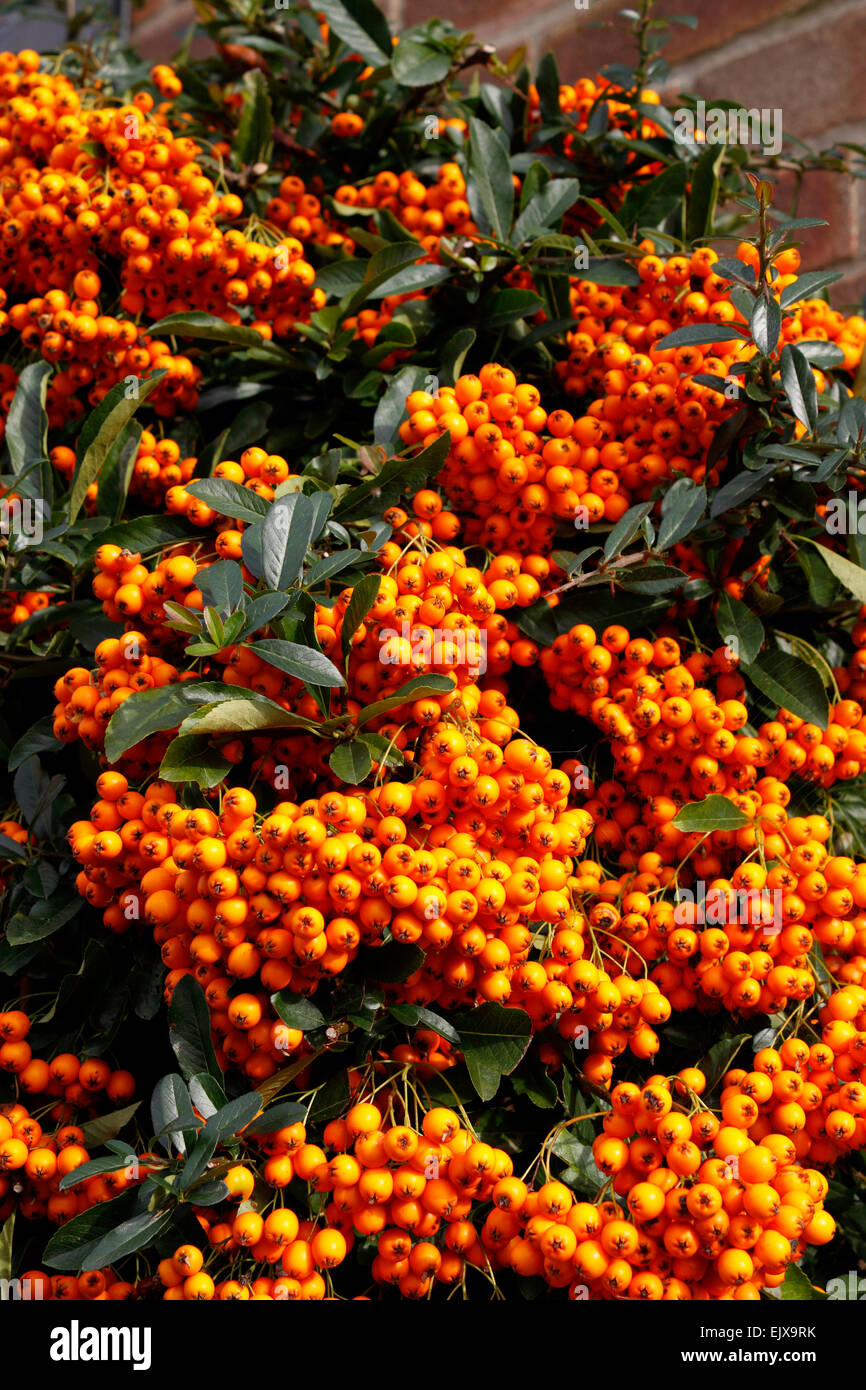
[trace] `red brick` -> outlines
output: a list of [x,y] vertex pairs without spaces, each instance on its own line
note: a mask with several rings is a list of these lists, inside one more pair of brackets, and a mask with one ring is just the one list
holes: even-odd
[[861,261],[855,265],[843,265],[836,267],[844,271],[844,278],[828,290],[833,306],[841,311],[849,313],[860,313],[863,301],[866,296],[866,265]]
[[431,4],[431,0],[403,0],[401,28],[406,28],[423,23],[434,15],[444,20],[449,20],[459,28],[468,31],[474,31],[480,40],[485,41],[492,30],[514,27],[519,28],[522,20],[529,38],[529,32],[538,18],[539,12],[555,7],[550,4],[541,4],[536,10],[533,17],[527,17],[527,8],[524,0],[468,0],[436,0],[436,4]]
[[811,28],[755,47],[735,58],[721,55],[696,62],[689,70],[689,90],[700,92],[709,106],[714,99],[736,100],[746,107],[782,109],[785,134],[804,138],[827,129],[833,124],[866,118],[866,87],[862,73],[863,35],[863,12],[836,15],[830,29],[818,6],[814,13]]
[[583,24],[581,20],[552,29],[540,30],[536,20],[533,52],[539,57],[548,52],[554,52],[562,82],[572,82],[583,76],[595,76],[604,65],[615,64],[634,65],[634,44],[630,35],[617,28],[592,28]]
[[[134,33],[134,46],[143,58],[169,61],[178,49],[183,38],[197,18],[192,4],[184,0],[183,3],[161,4],[155,6],[152,14],[139,20]],[[196,38],[191,47],[190,54],[192,58],[200,58],[212,52],[214,47],[208,37],[203,35]]]
[[[671,24],[671,37],[662,54],[666,61],[673,63],[717,50],[731,40],[758,28],[775,19],[795,14],[808,6],[812,0],[726,0],[722,6],[715,0],[690,0],[682,9],[699,19],[696,30],[680,24]],[[678,4],[671,7],[671,12],[676,13],[680,8]]]

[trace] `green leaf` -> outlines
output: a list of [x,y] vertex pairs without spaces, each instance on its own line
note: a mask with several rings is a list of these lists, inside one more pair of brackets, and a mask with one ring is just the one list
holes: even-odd
[[271,995],[271,1002],[279,1017],[289,1028],[309,1032],[326,1025],[326,1019],[319,1009],[305,996],[294,994],[287,989]]
[[508,1075],[518,1066],[528,1047],[532,1029],[531,1020],[523,1010],[516,1008],[504,1008],[501,1004],[487,1002],[478,1007],[456,1015],[462,1050],[471,1081],[481,1100],[489,1101],[496,1095],[503,1075]]
[[619,219],[627,229],[639,225],[643,227],[660,227],[681,203],[689,173],[685,162],[675,162],[644,185],[633,185],[626,196],[619,211]]
[[270,665],[301,681],[331,688],[346,686],[344,678],[331,661],[320,652],[293,642],[276,639],[263,639],[249,644],[250,649]]
[[[50,899],[39,902],[30,909],[29,916],[22,913],[15,913],[7,925],[6,938],[10,946],[17,947],[40,941],[52,935],[74,917],[81,906],[80,902],[70,901],[67,893],[62,892]],[[42,909],[37,916],[37,907]]]
[[285,360],[290,357],[283,349],[265,339],[254,329],[240,325],[233,325],[216,316],[200,311],[189,311],[171,315],[150,326],[149,332],[153,337],[176,336],[216,342],[227,346],[256,351],[261,354]]
[[743,331],[728,325],[687,325],[673,331],[662,339],[655,345],[658,350],[665,350],[685,346],[723,341],[745,336]]
[[207,1073],[221,1085],[222,1077],[211,1038],[210,1016],[203,990],[193,976],[188,975],[181,978],[174,990],[168,1007],[169,1039],[184,1078],[188,1080],[198,1073]]
[[733,1036],[725,1036],[715,1043],[697,1064],[707,1078],[707,1092],[712,1095],[717,1089],[723,1076],[730,1068],[744,1046],[752,1041],[750,1033],[740,1033]]
[[317,7],[327,21],[330,29],[369,64],[377,68],[390,62],[392,49],[389,26],[383,13],[372,0],[323,0]]
[[249,1124],[244,1132],[246,1138],[258,1134],[271,1134],[279,1130],[304,1120],[306,1113],[306,1107],[295,1101],[283,1101],[269,1107]]
[[166,750],[159,768],[159,777],[167,782],[194,783],[203,788],[208,788],[219,785],[230,771],[232,764],[218,752],[206,735],[182,735],[173,739]]
[[60,750],[63,746],[53,733],[53,719],[47,715],[29,727],[13,746],[8,756],[8,771],[13,772],[31,756],[44,752]]
[[750,818],[725,796],[718,794],[711,794],[702,800],[688,803],[682,807],[672,823],[676,828],[685,833],[707,833],[718,830],[735,830],[751,824]]
[[47,436],[48,422],[45,406],[48,380],[53,369],[48,362],[40,361],[26,365],[20,373],[8,414],[5,436],[13,472],[17,477],[48,456]]
[[259,68],[245,71],[241,80],[243,103],[234,144],[234,152],[243,165],[251,165],[266,161],[271,147],[273,123],[269,94],[264,75]]
[[797,1264],[792,1263],[787,1266],[783,1283],[775,1290],[763,1289],[761,1296],[767,1300],[796,1301],[827,1301],[828,1295],[816,1287]]
[[405,703],[443,694],[453,690],[453,681],[444,675],[435,673],[413,677],[391,695],[362,708],[356,716],[355,722],[358,727]]
[[397,272],[419,260],[424,254],[423,248],[413,241],[395,243],[385,246],[370,258],[361,285],[340,302],[341,315],[345,317],[355,314],[368,298],[379,286],[383,286],[395,276]]
[[195,1108],[203,1117],[205,1121],[218,1111],[226,1102],[226,1096],[222,1086],[210,1073],[200,1072],[191,1077],[188,1083],[191,1099]]
[[494,236],[500,241],[505,241],[511,225],[514,200],[514,190],[508,157],[504,145],[491,127],[473,116],[469,122],[470,151],[469,170],[487,225]]
[[100,474],[98,493],[100,514],[110,516],[116,523],[121,520],[131,480],[143,429],[137,421],[131,421],[124,431],[119,434],[107,457]]
[[138,518],[112,526],[98,533],[85,548],[82,557],[82,563],[89,564],[95,552],[101,544],[117,544],[144,555],[159,550],[174,543],[200,537],[202,533],[187,521],[186,517],[159,515]]
[[799,276],[795,283],[788,285],[781,291],[780,300],[781,308],[785,308],[806,299],[816,297],[819,291],[842,278],[843,271],[822,270],[805,273]]
[[54,1232],[43,1251],[41,1263],[49,1268],[64,1271],[79,1271],[87,1267],[88,1257],[106,1235],[133,1215],[140,1201],[138,1188],[129,1188],[113,1199],[93,1206],[75,1216]]
[[640,277],[634,265],[622,256],[595,256],[590,259],[587,275],[595,284],[611,286],[625,286],[634,287],[640,284]]
[[[375,476],[351,489],[342,497],[335,510],[335,519],[342,523],[380,516],[403,493],[419,489],[437,475],[449,452],[451,445],[450,437],[447,432],[418,454],[409,458],[396,458],[389,460]],[[378,429],[378,409],[376,420]]]
[[199,1126],[193,1111],[188,1089],[179,1075],[172,1073],[163,1077],[155,1086],[151,1102],[151,1114],[154,1131],[170,1158],[174,1147],[183,1153],[187,1153],[187,1140],[193,1141]]
[[418,946],[395,942],[383,946],[361,950],[358,959],[362,976],[385,984],[392,983],[401,983],[416,971],[424,962],[425,954]]
[[66,1191],[80,1183],[92,1177],[125,1168],[125,1162],[124,1157],[115,1153],[92,1160],[83,1164],[79,1167],[61,1177],[59,1184],[59,1191]]
[[186,485],[186,491],[192,496],[204,502],[222,515],[253,524],[269,514],[272,504],[248,488],[227,479],[217,478],[195,479]]
[[302,573],[305,557],[314,535],[316,513],[311,500],[299,492],[281,497],[273,503],[263,524],[262,540],[263,578],[272,590],[284,591],[297,582]]
[[108,724],[105,736],[105,755],[110,763],[115,763],[130,748],[156,732],[177,728],[190,713],[199,707],[223,700],[234,702],[238,699],[235,689],[216,682],[191,682],[136,692],[117,709]]
[[818,410],[817,389],[811,366],[805,356],[796,348],[787,343],[782,350],[780,362],[781,383],[796,419],[811,432],[815,430],[818,420]]
[[147,398],[166,376],[166,371],[161,369],[138,381],[134,396],[127,397],[127,384],[122,380],[112,387],[85,423],[78,438],[77,451],[77,465],[67,510],[68,522],[74,522],[84,502],[89,485],[96,480],[116,440]]
[[731,637],[735,638],[738,644],[738,654],[745,664],[755,661],[766,638],[761,620],[743,603],[726,592],[722,592],[715,615],[716,627],[725,642]]
[[781,310],[775,298],[769,293],[762,295],[756,300],[751,317],[751,326],[753,338],[758,351],[765,356],[769,356],[776,348],[781,330]]
[[769,465],[763,468],[744,471],[732,478],[715,492],[710,509],[710,518],[715,518],[741,505],[757,493],[763,490],[765,484],[776,471],[776,465]]
[[[399,426],[407,417],[405,402],[411,392],[422,387],[430,374],[425,369],[417,366],[404,366],[388,380],[387,387],[376,408],[374,419],[374,440],[376,444],[389,445],[396,439]],[[371,490],[375,484],[369,482],[361,486]],[[450,439],[447,446],[450,450]]]
[[671,565],[660,563],[652,563],[646,565],[623,569],[617,572],[617,582],[627,591],[646,594],[662,594],[678,588],[688,581],[686,573]]
[[381,575],[371,574],[363,578],[355,585],[343,618],[341,642],[344,661],[348,659],[352,646],[352,640],[378,598],[381,582]]
[[367,553],[356,550],[349,550],[332,554],[315,563],[304,576],[304,584],[307,589],[314,591],[328,580],[350,567],[370,563],[370,557]]
[[243,601],[245,618],[244,626],[241,632],[241,636],[246,636],[266,628],[273,619],[285,611],[290,601],[285,594],[270,592],[261,594],[251,599],[245,596]]
[[372,772],[373,758],[369,747],[359,739],[336,745],[329,757],[329,766],[336,776],[344,783],[351,786],[359,785]]
[[158,1211],[139,1214],[120,1224],[92,1246],[88,1251],[83,1268],[98,1269],[105,1267],[147,1246],[152,1245],[174,1220],[174,1213],[170,1211]]
[[516,321],[524,319],[526,316],[535,314],[544,307],[544,303],[534,291],[526,289],[508,288],[497,292],[492,300],[489,313],[485,314],[485,325],[490,328],[499,328]]
[[138,1101],[120,1110],[100,1116],[86,1122],[80,1126],[84,1135],[81,1143],[89,1149],[93,1149],[115,1138],[124,1129],[134,1116],[142,1102]]
[[604,558],[609,561],[621,554],[625,547],[633,538],[645,517],[653,510],[653,502],[646,502],[630,507],[627,511],[613,527],[606,540],[604,548]]
[[752,662],[742,666],[743,673],[779,708],[784,707],[808,722],[826,730],[828,726],[829,714],[828,700],[820,674],[802,660],[778,649],[763,652]]
[[227,735],[252,732],[265,729],[296,728],[318,733],[320,728],[313,721],[285,710],[274,701],[251,690],[238,697],[230,687],[225,687],[226,698],[200,707],[187,716],[180,728],[180,733],[220,734]]
[[510,239],[512,246],[518,246],[523,242],[545,231],[556,227],[566,212],[573,207],[579,196],[580,184],[578,179],[552,179],[537,193],[532,197],[520,213],[514,224]]
[[713,229],[715,211],[719,188],[719,173],[726,151],[724,145],[717,148],[711,145],[702,153],[693,169],[691,179],[691,191],[688,198],[686,217],[686,241],[691,242],[710,236]]
[[408,1027],[415,1028],[421,1027],[430,1029],[454,1046],[460,1047],[461,1039],[458,1030],[449,1022],[436,1012],[415,1004],[396,1004],[389,1007],[388,1011],[389,1017]]
[[262,1106],[262,1097],[255,1091],[244,1094],[226,1103],[213,1115],[208,1119],[202,1133],[216,1138],[217,1143],[223,1142],[230,1136],[236,1135],[258,1116]]
[[664,550],[679,542],[693,530],[700,520],[706,508],[707,494],[705,486],[701,483],[697,484],[690,478],[679,478],[664,494],[661,504],[661,518],[657,541],[657,549]]
[[403,86],[414,87],[423,87],[441,82],[448,76],[452,60],[450,54],[442,49],[409,36],[401,38],[393,53],[391,67],[395,80]]
[[819,551],[822,558],[834,576],[861,604],[866,603],[866,570],[846,558],[842,555],[814,541],[814,548]]
[[205,604],[214,607],[221,617],[225,618],[241,606],[244,595],[243,575],[240,564],[232,560],[219,560],[200,572],[196,579],[196,586],[202,594]]

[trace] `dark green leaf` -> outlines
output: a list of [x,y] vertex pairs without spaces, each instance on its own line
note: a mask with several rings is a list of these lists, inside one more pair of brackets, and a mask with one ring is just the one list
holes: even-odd
[[805,356],[789,343],[782,348],[780,365],[782,385],[795,416],[811,433],[816,428],[818,419],[817,389],[812,370]]
[[271,145],[273,121],[267,84],[263,74],[258,68],[244,72],[241,81],[243,102],[234,143],[234,152],[243,165],[251,165],[267,160]]
[[441,82],[447,77],[451,67],[451,56],[442,49],[409,36],[402,37],[394,50],[391,65],[395,80],[403,86],[414,87],[421,87]]
[[219,478],[195,479],[186,485],[186,490],[192,496],[204,502],[220,514],[243,522],[254,523],[269,514],[272,504],[248,488],[227,479]]
[[766,296],[762,295],[756,300],[751,318],[751,326],[753,338],[758,351],[765,356],[769,356],[777,345],[781,328],[781,310],[775,298],[768,292]]
[[487,227],[498,240],[505,240],[511,225],[514,200],[514,190],[508,156],[502,142],[490,126],[472,116],[469,122],[470,155],[469,170]]
[[686,216],[686,238],[690,243],[704,238],[712,234],[715,210],[719,188],[719,171],[725,155],[725,146],[715,147],[709,146],[700,156],[693,168],[691,178],[691,190],[688,197]]
[[227,346],[250,350],[254,349],[257,353],[283,360],[289,356],[283,349],[265,339],[254,329],[241,325],[233,325],[216,316],[200,311],[192,310],[171,315],[149,327],[149,333],[154,336],[177,336],[216,342]]
[[74,522],[83,504],[90,484],[96,480],[117,438],[147,398],[166,376],[165,370],[161,369],[140,380],[136,379],[134,394],[127,395],[128,388],[124,380],[111,388],[86,422],[79,436],[76,452],[77,464],[67,510],[68,521]]
[[167,782],[194,783],[203,788],[209,788],[221,784],[233,765],[220,754],[206,735],[182,735],[173,739],[166,750],[159,768],[159,777]]
[[473,1086],[483,1101],[489,1101],[496,1095],[503,1075],[508,1075],[518,1066],[528,1047],[532,1030],[531,1019],[522,1009],[506,1008],[499,1004],[488,1002],[465,1013],[461,1011],[456,1016],[462,1051]]
[[279,1130],[304,1120],[306,1113],[306,1107],[295,1101],[283,1101],[269,1107],[249,1124],[244,1131],[246,1138],[258,1134],[272,1134]]
[[91,1252],[98,1245],[102,1238],[133,1215],[140,1202],[138,1189],[130,1188],[110,1201],[98,1204],[83,1211],[61,1226],[50,1238],[42,1254],[42,1263],[49,1268],[61,1271],[78,1271],[90,1266],[86,1263]]
[[516,246],[546,230],[556,227],[563,216],[577,201],[580,185],[578,179],[552,179],[529,200],[514,223],[510,240],[512,245]]
[[273,503],[263,524],[262,541],[263,577],[272,590],[285,590],[297,582],[302,572],[306,553],[314,536],[316,512],[310,499],[299,493],[293,493],[280,498]]
[[100,1116],[86,1122],[80,1126],[84,1136],[81,1143],[89,1149],[93,1149],[115,1138],[130,1122],[141,1105],[140,1101],[117,1111]]
[[656,546],[660,550],[665,550],[682,540],[695,528],[705,511],[707,499],[706,487],[701,483],[696,484],[691,478],[679,478],[664,494],[661,505],[661,519]]
[[806,721],[824,729],[828,727],[829,709],[827,696],[820,676],[817,671],[802,660],[780,650],[769,650],[761,653],[753,662],[742,665],[743,674],[779,708],[784,707]]
[[326,1019],[319,1009],[306,997],[283,990],[271,996],[271,1002],[279,1017],[288,1027],[305,1032],[309,1032],[326,1025]]
[[759,619],[744,603],[723,591],[715,615],[716,626],[724,642],[729,643],[731,638],[736,639],[737,645],[736,654],[747,664],[754,661],[761,649],[765,636],[763,626]]
[[453,689],[453,682],[446,676],[435,673],[429,675],[421,675],[411,678],[393,694],[362,708],[356,716],[356,723],[358,727],[405,703],[430,697],[434,698]]
[[48,380],[53,369],[48,362],[38,361],[25,366],[20,373],[6,422],[5,439],[8,447],[13,474],[19,475],[39,461],[47,458],[47,438],[48,424],[45,406]]
[[336,745],[329,757],[329,766],[336,776],[344,783],[350,786],[356,786],[363,782],[372,770],[373,760],[369,747],[359,739]]
[[392,51],[390,32],[386,18],[373,0],[323,0],[317,7],[328,22],[330,29],[354,51],[358,52],[367,63],[377,68],[390,62]]
[[188,1089],[179,1075],[173,1073],[163,1077],[155,1086],[151,1102],[151,1114],[154,1130],[170,1158],[173,1147],[186,1154],[188,1138],[193,1141],[199,1126],[193,1111]]
[[183,1076],[187,1080],[198,1073],[206,1072],[222,1085],[222,1073],[219,1067],[211,1038],[209,1009],[202,988],[193,976],[188,975],[181,978],[175,988],[168,1008],[169,1038]]
[[780,300],[781,307],[785,308],[806,299],[816,297],[819,291],[842,278],[843,271],[823,270],[804,273],[798,276],[796,282],[787,286],[781,291]]
[[109,762],[115,763],[129,749],[155,732],[177,728],[190,713],[200,707],[222,700],[236,701],[236,690],[216,682],[189,682],[135,693],[118,708],[107,726],[105,737],[105,753]]
[[320,652],[299,644],[278,639],[264,639],[250,643],[249,647],[267,663],[301,681],[330,688],[345,686],[345,680],[333,663]]
[[[646,502],[630,507],[627,511],[613,527],[606,540],[604,548],[604,558],[609,561],[621,554],[625,547],[635,535],[643,520],[653,509],[653,502]],[[569,572],[567,566],[561,566]]]
[[382,577],[374,573],[363,578],[355,585],[343,618],[341,643],[344,661],[348,658],[352,645],[353,638],[378,598]]
[[223,619],[237,609],[242,603],[244,592],[242,571],[239,564],[232,560],[219,560],[200,572],[196,579],[196,586],[202,594],[205,604],[213,606]]

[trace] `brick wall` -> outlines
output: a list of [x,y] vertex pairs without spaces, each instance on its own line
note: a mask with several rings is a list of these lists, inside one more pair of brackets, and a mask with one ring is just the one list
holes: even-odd
[[[710,106],[715,99],[733,100],[745,107],[781,109],[784,133],[806,141],[816,150],[841,141],[866,145],[866,82],[863,77],[863,0],[717,0],[663,0],[657,13],[687,12],[699,18],[696,30],[675,24],[664,56],[674,69],[665,95],[687,92],[701,95]],[[436,14],[474,32],[484,41],[494,43],[504,56],[523,45],[532,65],[547,51],[554,51],[564,80],[594,73],[605,63],[632,60],[632,40],[612,25],[624,0],[514,0],[385,0],[384,7],[395,31]],[[866,294],[866,180],[851,181],[822,172],[808,173],[799,192],[798,215],[827,217],[831,226],[801,233],[810,268],[831,264],[845,272],[845,279],[831,292],[838,307],[857,305]],[[165,59],[195,20],[190,0],[147,0],[134,16],[135,41],[144,54]],[[794,181],[782,172],[777,182],[779,205],[790,207]]]

